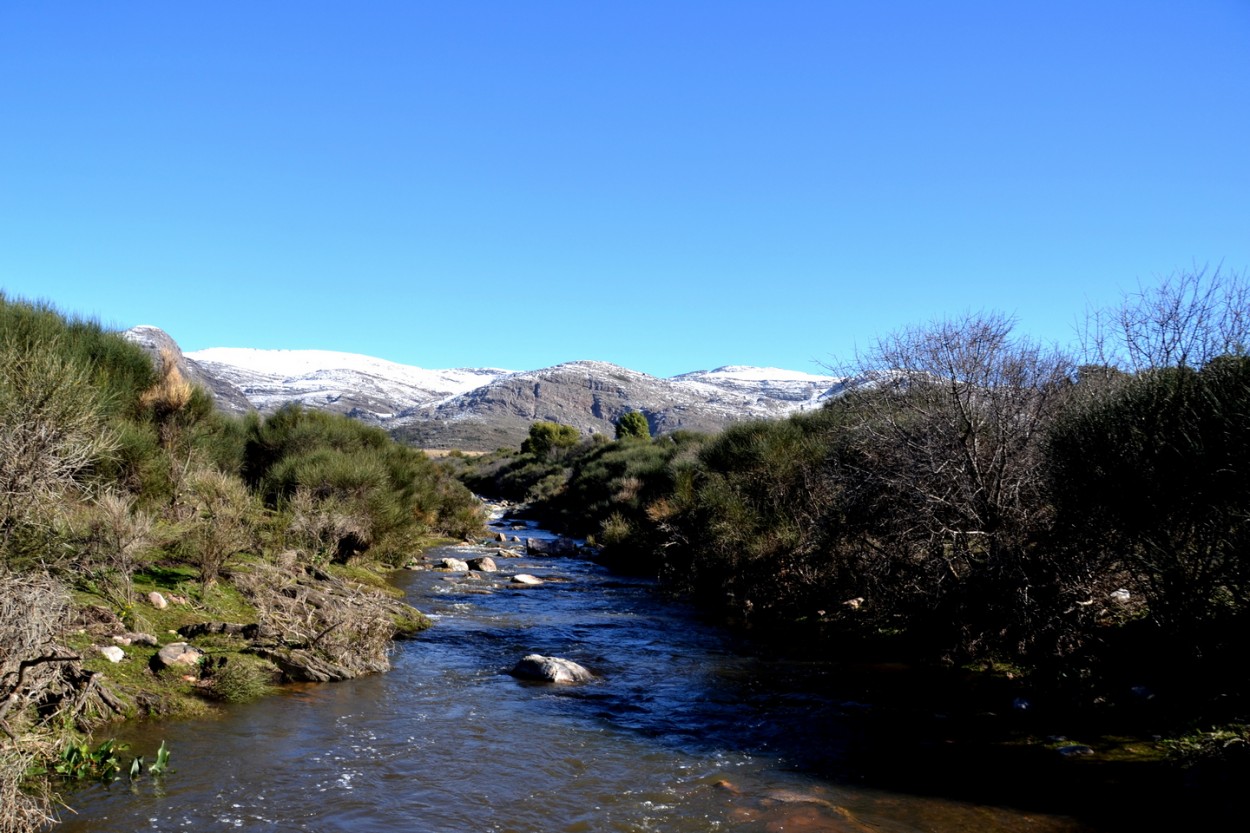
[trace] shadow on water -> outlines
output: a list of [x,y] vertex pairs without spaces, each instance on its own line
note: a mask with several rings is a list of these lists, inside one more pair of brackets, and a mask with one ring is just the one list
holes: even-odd
[[574,580],[530,592],[518,602],[516,593],[456,595],[456,581],[443,597],[478,608],[477,614],[460,628],[435,629],[432,639],[459,640],[471,635],[483,660],[502,673],[520,656],[532,652],[563,656],[583,664],[598,675],[596,683],[570,688],[514,683],[568,719],[597,722],[613,731],[631,733],[661,746],[699,755],[724,750],[771,759],[775,768],[827,782],[1042,814],[1074,817],[1099,830],[1147,829],[1160,823],[1191,824],[1199,820],[1218,821],[1231,809],[1217,802],[1195,804],[1180,772],[1156,762],[1088,757],[1059,751],[1082,744],[1062,738],[1063,724],[1022,708],[1004,690],[997,701],[960,702],[962,687],[950,672],[895,664],[826,660],[828,646],[747,638],[706,624],[691,608],[659,596],[652,582],[612,576],[586,561],[525,562],[525,571],[573,574]]

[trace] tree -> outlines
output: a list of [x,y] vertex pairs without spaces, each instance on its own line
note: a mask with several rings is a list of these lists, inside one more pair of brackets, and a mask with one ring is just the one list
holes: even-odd
[[623,414],[616,423],[616,439],[620,440],[629,438],[650,439],[651,435],[650,426],[647,419],[642,413],[635,411],[630,411]]
[[858,414],[856,463],[870,503],[865,543],[877,550],[893,601],[909,610],[933,609],[935,622],[963,622],[962,648],[975,650],[986,632],[1005,633],[1004,622],[1028,615],[1032,580],[1023,559],[1028,544],[1045,528],[1047,508],[1041,471],[1043,430],[1058,414],[1073,379],[1073,362],[1059,351],[1013,335],[1013,320],[994,312],[938,321],[880,338],[854,369],[860,383],[847,389],[848,405]]
[[1171,367],[1200,368],[1216,357],[1229,354],[1244,354],[1250,345],[1250,283],[1240,274],[1223,272],[1218,268],[1211,272],[1204,268],[1173,273],[1155,287],[1126,295],[1118,308],[1098,311],[1090,315],[1083,333],[1088,361],[1132,372]]
[[555,449],[574,447],[580,438],[580,434],[575,427],[548,421],[534,422],[530,427],[528,439],[521,446],[522,453],[528,453],[544,459]]

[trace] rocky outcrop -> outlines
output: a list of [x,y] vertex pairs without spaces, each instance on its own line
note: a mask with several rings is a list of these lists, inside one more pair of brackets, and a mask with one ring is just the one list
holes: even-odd
[[555,683],[581,683],[594,679],[594,675],[584,667],[573,661],[556,657],[548,657],[532,653],[519,661],[510,672],[512,676],[525,679]]
[[158,371],[162,369],[166,358],[172,358],[183,378],[207,390],[212,395],[217,408],[230,413],[244,413],[254,410],[247,396],[237,387],[214,373],[208,371],[193,360],[185,356],[173,338],[158,327],[143,325],[124,331],[123,337],[140,347],[152,357]]

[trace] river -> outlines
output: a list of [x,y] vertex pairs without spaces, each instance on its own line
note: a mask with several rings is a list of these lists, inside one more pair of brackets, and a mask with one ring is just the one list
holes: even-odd
[[[615,576],[590,560],[528,557],[498,560],[500,573],[466,576],[434,571],[408,572],[397,578],[414,604],[434,617],[435,626],[413,641],[397,643],[390,673],[336,684],[294,686],[259,702],[226,708],[217,719],[126,726],[121,739],[149,755],[164,738],[172,751],[170,774],[84,789],[69,798],[77,813],[64,812],[66,833],[153,830],[510,832],[687,831],[1077,831],[1105,829],[1066,813],[1087,807],[1069,789],[1034,789],[1035,767],[949,751],[940,731],[912,732],[910,719],[873,680],[889,674],[802,659],[803,652],[763,649],[700,621],[693,611],[660,597],[648,581]],[[505,673],[523,656],[534,652],[573,659],[596,673],[595,682],[570,687],[522,682]],[[518,571],[544,578],[544,585],[520,590],[507,582]],[[431,556],[478,554],[461,547]],[[922,707],[929,728],[943,719]],[[1083,763],[1063,761],[1054,766],[1079,768]]]

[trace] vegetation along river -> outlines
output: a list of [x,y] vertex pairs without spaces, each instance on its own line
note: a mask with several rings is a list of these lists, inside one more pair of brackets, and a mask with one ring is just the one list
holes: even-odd
[[[501,572],[470,577],[432,570],[400,576],[412,602],[433,616],[436,625],[415,641],[398,643],[392,672],[343,683],[288,688],[282,694],[227,710],[220,719],[129,726],[122,738],[136,752],[151,751],[164,738],[173,752],[168,776],[87,788],[69,797],[78,814],[65,812],[65,831],[213,830],[340,831],[536,831],[1066,831],[1103,829],[1115,816],[1077,788],[1085,762],[1060,760],[1053,750],[1021,749],[1018,760],[951,742],[922,684],[880,686],[891,670],[803,661],[801,644],[792,651],[763,650],[699,621],[692,612],[655,594],[649,582],[615,576],[588,559],[525,557],[498,561]],[[522,656],[534,652],[573,659],[598,675],[586,685],[524,683],[506,673]],[[507,580],[517,572],[545,578],[543,586],[516,590]],[[431,556],[480,554],[460,546]],[[909,690],[907,706],[899,705],[899,689]]]

